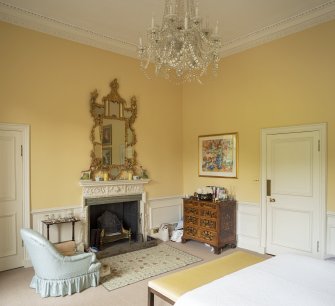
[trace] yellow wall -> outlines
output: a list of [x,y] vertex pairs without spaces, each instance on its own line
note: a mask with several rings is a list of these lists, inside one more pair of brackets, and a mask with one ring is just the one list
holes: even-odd
[[[223,59],[220,64],[221,72],[217,79],[209,78],[204,80],[205,86],[193,85],[186,85],[183,90],[183,151],[184,193],[193,193],[197,187],[208,185],[220,185],[234,189],[238,200],[259,203],[260,199],[259,184],[258,180],[260,175],[260,128],[328,122],[328,210],[335,211],[335,197],[334,193],[335,173],[335,88],[335,22],[333,21]],[[199,135],[214,134],[228,132],[239,132],[239,170],[238,179],[202,178],[198,177],[197,161],[197,143]]]
[[[335,92],[334,88],[335,72],[335,22],[333,21],[223,59],[220,73],[217,78],[208,77],[202,86],[195,84],[186,85],[182,88],[160,79],[147,80],[139,69],[137,60],[21,28],[0,22],[0,122],[31,124],[31,197],[32,209],[67,206],[80,204],[81,191],[78,185],[80,171],[88,168],[90,163],[89,155],[91,148],[89,134],[92,122],[89,113],[89,93],[96,87],[102,96],[108,92],[108,84],[114,77],[119,79],[121,95],[128,100],[134,94],[138,99],[138,118],[135,124],[138,140],[136,147],[139,162],[147,169],[153,180],[147,187],[149,197],[165,196],[185,193],[192,194],[200,185],[221,185],[235,190],[238,200],[259,203],[260,141],[260,128],[328,122],[328,210],[335,211],[335,197],[333,187],[335,180],[334,152],[335,148]],[[199,135],[239,132],[239,179],[199,178],[197,166],[198,156],[197,141]]]
[[80,171],[89,169],[91,144],[89,138],[92,122],[89,112],[89,93],[97,87],[101,97],[109,92],[109,82],[118,77],[120,88],[120,94],[128,101],[133,94],[138,98],[138,118],[134,125],[137,133],[138,143],[136,147],[138,160],[149,173],[153,180],[147,187],[148,197],[152,197],[182,194],[182,176],[178,175],[182,167],[182,148],[181,101],[182,89],[160,79],[148,80],[139,69],[139,64],[137,60],[50,36],[4,23],[0,23],[0,39],[1,43],[0,54],[0,122],[29,124],[31,128],[31,205],[33,209],[80,205],[81,191],[79,184]]

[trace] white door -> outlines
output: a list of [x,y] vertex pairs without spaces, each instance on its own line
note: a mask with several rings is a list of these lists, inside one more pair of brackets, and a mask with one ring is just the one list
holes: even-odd
[[22,226],[23,213],[23,193],[22,189],[23,183],[22,160],[21,152],[22,140],[22,133],[19,131],[12,131],[0,130],[0,271],[11,269],[23,266],[23,249],[19,231]]
[[267,219],[266,252],[275,255],[288,252],[298,253],[317,257],[319,252],[320,230],[320,169],[321,165],[319,131],[310,131],[284,134],[267,135],[266,157],[267,193]]

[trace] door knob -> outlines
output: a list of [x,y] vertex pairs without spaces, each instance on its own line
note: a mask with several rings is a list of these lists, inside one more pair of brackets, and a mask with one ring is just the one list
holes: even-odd
[[274,198],[270,198],[270,202],[275,202],[276,200]]

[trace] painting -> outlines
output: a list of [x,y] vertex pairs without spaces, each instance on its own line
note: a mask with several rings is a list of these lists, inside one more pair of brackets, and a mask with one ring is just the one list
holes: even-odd
[[90,170],[86,170],[81,172],[81,178],[79,179],[84,180],[90,180],[91,178],[91,172]]
[[238,142],[238,133],[227,133],[229,134],[207,135],[203,136],[199,136],[198,140],[199,152],[199,176],[221,177],[232,178],[237,178],[237,164]]
[[111,145],[112,143],[112,125],[107,125],[109,126],[105,126],[103,127],[102,144],[105,145]]
[[112,163],[112,148],[110,147],[103,147],[102,152],[102,161],[103,165],[111,165]]

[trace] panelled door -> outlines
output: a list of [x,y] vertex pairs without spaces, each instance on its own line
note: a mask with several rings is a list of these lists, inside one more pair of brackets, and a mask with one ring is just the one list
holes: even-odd
[[22,157],[21,149],[22,143],[22,133],[19,131],[1,130],[0,128],[0,167],[1,171],[0,176],[0,271],[11,269],[23,266],[23,248],[20,236],[20,228],[22,227],[23,213],[23,192],[22,188],[23,184]]
[[281,134],[267,135],[266,154],[267,196],[267,205],[266,209],[267,213],[266,253],[277,255],[282,253],[291,252],[314,256],[318,258],[320,234],[320,170],[321,164],[319,131],[306,131],[308,132],[285,133]]

